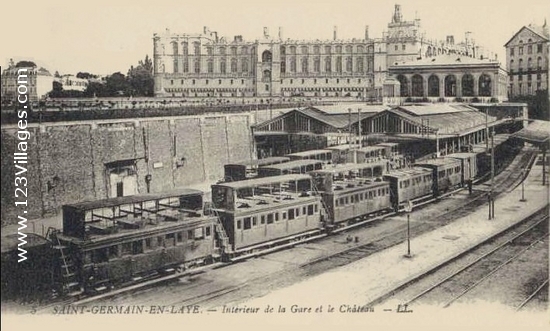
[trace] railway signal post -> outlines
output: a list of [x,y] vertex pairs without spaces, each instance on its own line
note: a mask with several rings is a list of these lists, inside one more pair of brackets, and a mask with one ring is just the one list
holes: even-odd
[[411,258],[412,257],[411,253],[410,244],[410,213],[412,210],[412,205],[411,201],[408,201],[405,207],[405,211],[407,214],[407,254],[403,256],[407,258]]

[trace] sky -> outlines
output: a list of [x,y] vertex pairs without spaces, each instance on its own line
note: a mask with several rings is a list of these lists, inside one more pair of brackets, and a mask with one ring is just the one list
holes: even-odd
[[29,0],[22,2],[11,1],[0,3],[0,66],[6,66],[11,58],[15,60],[29,59],[53,72],[58,71],[62,74],[75,74],[81,70],[97,74],[108,74],[119,71],[123,73],[147,55],[152,56],[152,35],[168,28],[171,32],[184,33],[200,33],[205,26],[232,40],[234,35],[242,35],[245,40],[259,39],[263,33],[263,27],[268,27],[271,35],[277,35],[279,26],[283,27],[284,38],[299,39],[331,39],[334,26],[338,26],[338,38],[363,38],[365,26],[369,25],[369,37],[380,37],[391,19],[395,4],[400,4],[404,20],[413,20],[417,15],[428,37],[444,40],[447,35],[455,35],[455,42],[463,40],[465,31],[471,31],[476,43],[497,54],[499,61],[505,59],[504,44],[523,26],[532,23],[542,25],[545,19],[550,20],[550,1],[544,0],[463,0],[455,1],[433,0],[397,0],[391,1],[369,0],[286,0],[268,1],[235,0],[231,1],[161,0],[146,1],[140,0],[97,0],[84,2],[55,0],[51,1]]

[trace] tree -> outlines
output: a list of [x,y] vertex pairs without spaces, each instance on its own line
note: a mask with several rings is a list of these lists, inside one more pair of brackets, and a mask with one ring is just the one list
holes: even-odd
[[136,96],[153,96],[154,88],[153,69],[153,65],[151,59],[146,55],[145,59],[139,61],[136,67],[131,66],[128,72],[127,77],[131,95]]
[[86,72],[78,72],[76,75],[77,78],[84,79],[89,79],[96,78],[99,76]]
[[129,95],[130,88],[125,75],[119,72],[116,72],[106,78],[105,88],[107,96],[114,96]]
[[34,67],[38,66],[33,62],[31,61],[27,61],[23,60],[24,61],[19,61],[15,66],[19,68],[20,67]]
[[58,71],[55,71],[54,76],[54,77],[58,78],[62,77],[61,76]]

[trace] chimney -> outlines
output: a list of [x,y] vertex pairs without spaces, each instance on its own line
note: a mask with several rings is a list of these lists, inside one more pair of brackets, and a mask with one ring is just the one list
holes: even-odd
[[333,40],[337,40],[337,26],[334,26],[333,35]]
[[266,27],[264,27],[263,30],[264,37],[267,38],[269,37],[268,28]]
[[203,34],[205,34],[205,36],[208,32],[208,28],[209,27],[205,26],[203,28]]
[[369,27],[367,24],[365,27],[365,40],[368,40],[369,38]]
[[278,36],[280,40],[283,40],[283,28],[281,27],[279,27],[279,31]]

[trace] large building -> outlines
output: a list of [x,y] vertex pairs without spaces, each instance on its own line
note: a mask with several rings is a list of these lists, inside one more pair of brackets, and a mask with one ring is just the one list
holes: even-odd
[[[18,94],[28,94],[28,102],[36,102],[53,89],[54,78],[49,71],[42,67],[38,67],[35,63],[28,61],[21,61],[16,64],[10,63],[9,67],[2,72],[1,85],[1,99],[2,104],[17,103]],[[19,87],[20,86],[25,86],[25,88]]]
[[550,39],[550,35],[546,21],[543,26],[539,26],[532,24],[523,27],[505,44],[507,57],[506,61],[509,74],[509,93],[510,97],[526,95],[535,95],[537,90],[548,90],[548,82]]
[[428,58],[389,65],[389,72],[399,83],[398,93],[393,93],[392,97],[401,97],[399,101],[427,101],[434,102],[438,101],[455,102],[501,102],[507,100],[507,73],[496,60],[473,58],[456,54],[446,54]]
[[472,57],[484,56],[467,33],[465,42],[454,44],[454,36],[448,36],[444,43],[426,38],[420,27],[420,20],[407,21],[403,20],[400,6],[396,4],[394,13],[386,31],[381,38],[369,38],[368,25],[362,37],[350,39],[339,39],[336,26],[331,40],[296,40],[284,39],[281,27],[276,36],[270,35],[268,29],[264,28],[263,39],[246,42],[242,36],[235,36],[232,40],[222,37],[205,27],[202,34],[172,34],[168,30],[162,34],[155,34],[153,38],[154,50],[153,60],[154,64],[155,95],[160,97],[199,98],[250,97],[275,98],[296,96],[325,97],[379,98],[382,94],[383,83],[387,75],[388,65],[437,55],[454,53]]

